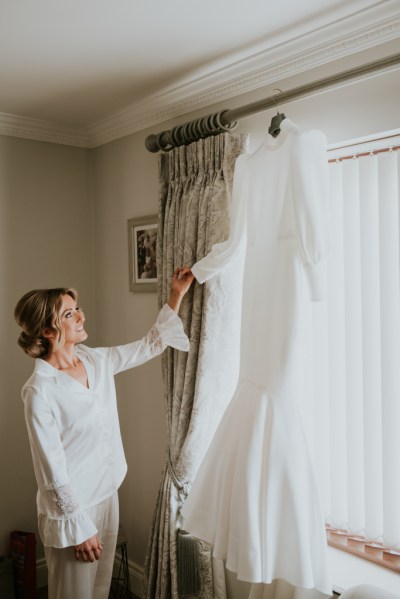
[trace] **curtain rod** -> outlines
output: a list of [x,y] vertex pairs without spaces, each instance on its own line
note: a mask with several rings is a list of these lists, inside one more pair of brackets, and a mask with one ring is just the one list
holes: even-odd
[[177,126],[172,129],[147,136],[145,142],[146,147],[149,151],[154,153],[160,150],[168,151],[174,147],[191,143],[200,139],[235,129],[239,119],[278,105],[284,104],[318,91],[338,85],[400,64],[400,52],[385,58],[368,63],[315,81],[280,93],[270,97],[235,109],[225,110],[196,119]]

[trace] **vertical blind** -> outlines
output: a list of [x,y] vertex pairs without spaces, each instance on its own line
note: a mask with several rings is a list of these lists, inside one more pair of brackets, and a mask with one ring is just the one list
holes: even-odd
[[400,549],[400,241],[400,214],[399,207],[400,185],[400,151],[393,149],[331,161],[330,172],[332,247],[328,263],[328,295],[326,303],[313,306],[315,325],[315,370],[313,414],[315,454],[327,519],[331,526],[381,542],[392,548]]

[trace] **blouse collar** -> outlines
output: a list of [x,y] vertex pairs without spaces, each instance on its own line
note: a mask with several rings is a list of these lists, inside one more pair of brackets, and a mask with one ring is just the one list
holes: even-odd
[[82,351],[79,351],[80,347],[76,347],[80,359],[85,367],[88,379],[89,389],[80,383],[75,379],[62,371],[54,367],[44,360],[40,358],[36,358],[35,363],[34,373],[47,378],[53,378],[57,384],[67,387],[87,391],[92,390],[94,385],[94,367],[85,358]]

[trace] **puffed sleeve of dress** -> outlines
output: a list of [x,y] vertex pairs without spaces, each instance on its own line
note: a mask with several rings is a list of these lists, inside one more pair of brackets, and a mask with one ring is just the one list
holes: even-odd
[[144,363],[160,354],[169,346],[182,351],[188,351],[190,346],[189,340],[184,331],[183,325],[181,320],[168,304],[165,304],[159,314],[156,322],[144,338],[138,341],[124,345],[107,348],[108,358],[111,363],[111,367],[113,375]]
[[329,199],[328,166],[326,147],[326,138],[321,131],[312,130],[302,132],[297,136],[293,146],[292,162],[291,167],[293,205],[297,245],[304,269],[311,301],[319,301],[325,298],[326,290],[326,265],[325,260],[328,254],[330,245],[329,224]]
[[192,266],[191,270],[198,282],[202,283],[221,271],[239,255],[246,243],[247,233],[247,176],[246,162],[248,158],[246,154],[242,154],[236,159],[232,192],[231,210],[230,233],[226,241],[214,245],[211,250],[207,255]]
[[27,385],[23,388],[22,397],[24,404],[25,416],[31,448],[35,473],[39,491],[45,504],[46,516],[46,522],[43,541],[45,546],[51,546],[59,548],[74,546],[83,542],[98,533],[97,528],[85,512],[80,507],[70,483],[65,455],[55,417],[45,396],[34,386]]

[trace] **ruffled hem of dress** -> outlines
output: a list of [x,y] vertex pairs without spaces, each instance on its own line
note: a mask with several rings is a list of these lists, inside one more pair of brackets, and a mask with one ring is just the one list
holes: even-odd
[[84,512],[80,512],[70,518],[66,519],[52,519],[43,513],[38,515],[40,537],[44,546],[48,546],[58,548],[63,548],[77,545],[85,541],[99,532],[90,518]]
[[328,571],[326,537],[323,516],[313,468],[308,451],[304,430],[295,404],[272,395],[265,388],[247,379],[241,380],[199,469],[181,513],[183,517],[183,527],[194,536],[213,545],[213,557],[225,559],[227,569],[236,573],[238,579],[253,583],[269,584],[278,577],[297,587],[314,588],[324,593],[329,592],[331,582]]
[[159,313],[156,323],[156,325],[162,340],[166,345],[182,351],[189,351],[190,343],[188,338],[184,331],[183,324],[180,318],[168,304],[165,304]]

